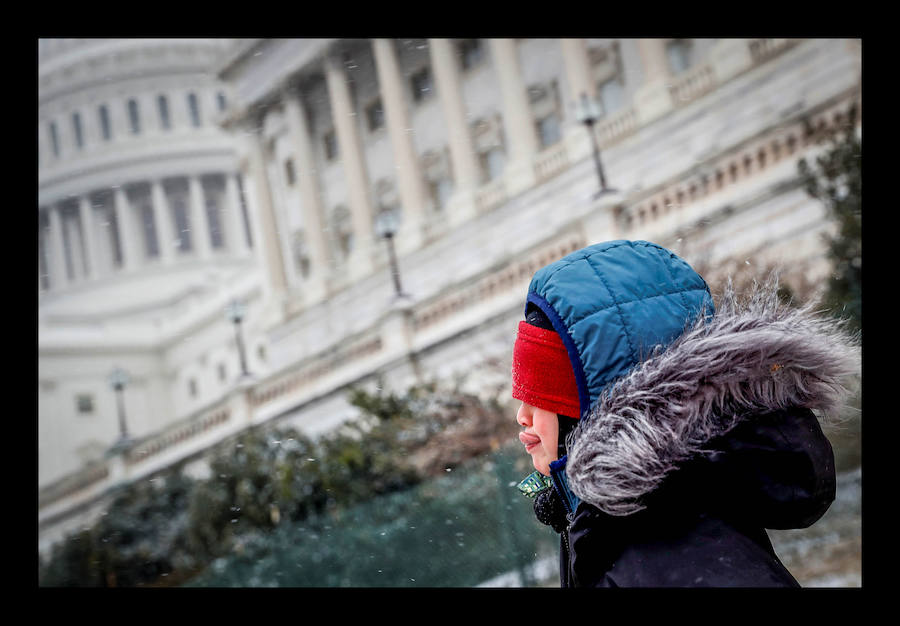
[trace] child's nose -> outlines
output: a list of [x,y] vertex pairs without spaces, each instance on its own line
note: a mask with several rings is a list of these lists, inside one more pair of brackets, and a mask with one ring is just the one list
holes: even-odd
[[524,402],[519,408],[517,414],[517,421],[520,426],[526,427],[531,424],[531,411],[529,411],[527,406]]

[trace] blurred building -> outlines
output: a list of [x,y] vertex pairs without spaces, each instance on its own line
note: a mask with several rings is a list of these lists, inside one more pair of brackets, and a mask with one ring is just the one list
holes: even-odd
[[[817,152],[811,132],[837,123],[860,98],[860,43],[855,40],[733,39],[291,39],[44,42],[40,57],[39,162],[40,265],[39,414],[42,541],[46,543],[100,511],[110,486],[201,455],[210,445],[252,424],[282,422],[316,435],[353,415],[344,398],[350,384],[403,388],[414,381],[457,378],[474,389],[506,385],[511,347],[529,279],[536,269],[590,243],[617,238],[654,240],[713,273],[737,262],[785,265],[793,275],[815,282],[829,273],[821,234],[831,228],[820,203],[809,199],[797,180],[797,159]],[[253,377],[235,380],[238,347],[222,309],[234,297],[248,304],[243,325]],[[108,451],[119,435],[114,394],[105,377],[117,364],[132,374],[123,396],[131,444]]]

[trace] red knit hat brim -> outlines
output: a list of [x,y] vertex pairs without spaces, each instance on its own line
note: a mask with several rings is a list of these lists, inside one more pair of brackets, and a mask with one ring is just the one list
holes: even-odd
[[512,397],[539,408],[562,415],[576,418],[580,418],[580,402],[573,368],[566,348],[558,334],[552,330],[543,329],[521,320],[518,327],[518,332],[513,352],[512,369]]

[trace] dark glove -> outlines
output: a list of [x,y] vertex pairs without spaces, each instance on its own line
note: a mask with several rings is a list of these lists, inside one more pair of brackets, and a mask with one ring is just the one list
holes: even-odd
[[553,528],[557,533],[561,533],[567,529],[568,522],[563,504],[555,489],[551,487],[544,490],[537,494],[534,501],[534,510],[536,517],[540,522]]

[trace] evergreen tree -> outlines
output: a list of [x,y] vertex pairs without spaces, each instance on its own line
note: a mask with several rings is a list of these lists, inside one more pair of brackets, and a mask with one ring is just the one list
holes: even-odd
[[857,110],[854,104],[846,116],[842,116],[831,129],[814,129],[808,125],[807,133],[828,144],[828,149],[811,164],[804,158],[798,162],[798,171],[809,195],[822,201],[836,227],[836,233],[832,236],[826,236],[829,260],[834,264],[823,303],[837,315],[848,319],[853,326],[861,331],[862,309],[861,170],[861,138],[857,133]]

